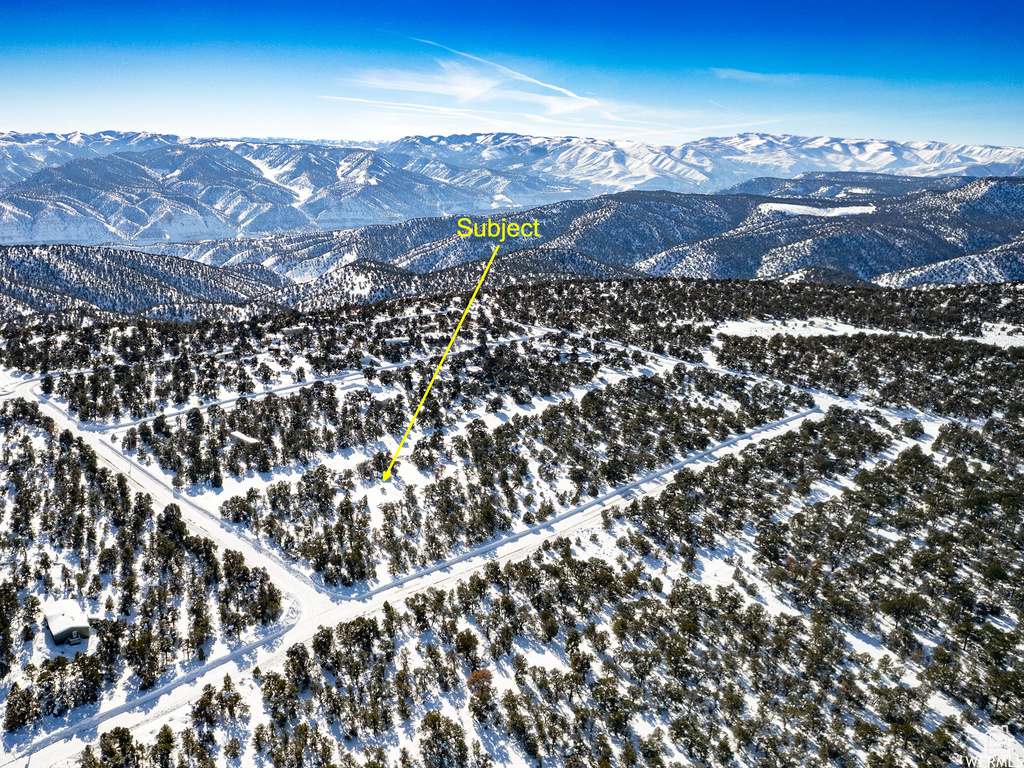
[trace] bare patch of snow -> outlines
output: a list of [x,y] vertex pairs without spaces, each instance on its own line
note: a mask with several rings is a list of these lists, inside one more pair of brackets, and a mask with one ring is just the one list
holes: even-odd
[[782,203],[764,203],[758,206],[758,211],[766,213],[781,213],[787,215],[806,215],[824,217],[831,217],[872,213],[876,210],[874,205],[864,205],[829,207],[820,207]]

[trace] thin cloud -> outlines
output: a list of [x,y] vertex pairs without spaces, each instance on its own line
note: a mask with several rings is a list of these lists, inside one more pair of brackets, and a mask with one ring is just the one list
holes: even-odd
[[708,102],[715,106],[720,108],[726,111],[749,118],[753,117],[747,113],[726,106],[716,101],[709,99]]
[[695,126],[688,126],[680,128],[679,131],[690,133],[705,133],[709,131],[734,130],[776,124],[784,122],[790,118],[785,117],[778,117],[780,118],[759,119],[746,122],[710,124]]
[[461,102],[483,97],[501,84],[500,80],[480,74],[476,69],[452,62],[438,61],[442,71],[434,73],[413,72],[393,69],[363,71],[348,81],[358,86],[375,89],[425,93],[455,97]]
[[[686,137],[696,137],[708,131],[732,130],[756,127],[782,122],[784,118],[758,120],[747,122],[688,125],[641,121],[625,126],[620,122],[604,122],[582,118],[575,120],[560,119],[544,115],[428,105],[416,103],[386,101],[344,96],[318,95],[321,99],[354,103],[396,112],[429,115],[440,118],[456,118],[463,121],[476,119],[501,129],[527,133],[532,129],[537,129],[565,131],[565,135],[581,135],[587,131],[627,131],[623,138],[628,141],[649,141],[658,137],[679,141]],[[651,126],[665,126],[659,129],[652,130]]]
[[393,110],[450,117],[475,118],[486,121],[496,126],[501,126],[505,123],[488,116],[493,115],[506,116],[506,112],[468,109],[403,102],[392,102],[353,97],[326,95],[318,95],[317,98],[334,101],[342,101],[375,106]]
[[[369,69],[354,73],[343,81],[354,89],[340,95],[321,95],[317,98],[349,103],[361,119],[390,122],[403,114],[425,132],[440,133],[453,130],[504,131],[582,136],[587,135],[614,136],[627,141],[662,141],[668,144],[696,136],[701,131],[756,127],[781,122],[783,118],[759,119],[711,101],[716,109],[705,108],[685,110],[614,101],[580,93],[542,80],[487,59],[428,40],[414,39],[419,43],[446,53],[435,58],[433,68]],[[714,70],[718,78],[753,78],[770,76],[733,70]],[[722,125],[720,110],[728,110],[735,121]],[[390,93],[401,94],[394,99],[376,97]]]
[[506,129],[510,121],[516,120],[577,131],[584,129],[606,129],[618,126],[584,120],[567,120],[523,112],[517,113],[495,110],[486,110],[430,105],[420,103],[396,102],[335,95],[317,95],[321,99],[367,105],[397,111],[470,119],[475,118]]
[[[473,102],[514,102],[537,105],[548,114],[564,114],[601,108],[597,99],[580,96],[567,89],[532,78],[509,68],[426,40],[431,45],[484,66],[465,64],[450,60],[436,59],[437,71],[387,69],[383,70],[364,70],[347,79],[348,83],[360,88],[399,91],[454,98],[462,104]],[[522,87],[520,82],[534,87]]]
[[802,76],[795,74],[786,74],[764,73],[728,68],[711,68],[710,70],[717,78],[725,80],[734,80],[749,83],[774,84],[791,84],[799,81]]
[[482,63],[495,68],[507,74],[514,79],[530,83],[562,94],[567,97],[594,105],[598,104],[597,100],[579,95],[568,89],[538,80],[508,67],[471,54],[456,50],[430,40],[411,38],[415,41],[434,46],[465,58]]

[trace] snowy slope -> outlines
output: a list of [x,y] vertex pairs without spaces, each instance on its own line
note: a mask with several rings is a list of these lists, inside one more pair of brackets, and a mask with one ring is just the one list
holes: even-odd
[[930,177],[904,176],[882,173],[850,172],[806,172],[791,178],[759,177],[719,190],[718,194],[750,194],[779,197],[856,198],[900,195],[929,190],[949,190],[969,183],[972,179],[966,176],[946,176]]
[[[539,221],[540,239],[506,241],[499,262],[525,247],[584,254],[591,264],[613,265],[647,275],[717,279],[772,278],[811,268],[834,269],[863,281],[898,270],[913,269],[1001,246],[1019,236],[1024,215],[1024,179],[983,179],[945,191],[932,190],[867,200],[688,194],[634,191],[584,200],[556,203],[505,216],[510,221]],[[297,282],[308,283],[359,260],[385,264],[417,274],[441,272],[483,258],[484,244],[456,236],[455,219],[442,217],[350,230],[245,240],[229,239],[157,247],[153,250],[216,265],[260,264]]]
[[250,308],[265,306],[263,297],[282,283],[278,275],[266,282],[261,272],[248,269],[220,269],[173,257],[101,248],[66,245],[41,247],[24,246],[0,247],[0,308],[0,317],[6,318],[37,312],[65,312],[73,310],[95,310],[124,313],[142,313],[160,307],[155,316],[192,319],[205,313],[199,305],[217,307],[213,313],[224,317],[223,306],[228,305]]
[[940,284],[970,284],[1024,281],[1024,237],[987,251],[946,260],[920,267],[886,273],[873,278],[875,283],[888,287],[904,288]]

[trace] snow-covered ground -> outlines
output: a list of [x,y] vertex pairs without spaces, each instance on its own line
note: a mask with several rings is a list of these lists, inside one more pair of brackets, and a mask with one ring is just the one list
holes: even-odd
[[[284,651],[295,643],[308,641],[321,625],[331,625],[380,610],[385,602],[399,604],[412,594],[462,579],[491,561],[524,557],[548,540],[580,529],[600,525],[601,511],[616,501],[658,491],[681,466],[712,462],[747,445],[796,427],[818,409],[795,414],[742,435],[731,437],[720,444],[650,473],[538,524],[519,527],[507,535],[485,545],[465,550],[444,561],[414,573],[378,582],[362,592],[326,587],[301,564],[287,561],[272,547],[253,537],[245,528],[222,520],[216,512],[222,500],[255,481],[227,481],[222,491],[193,494],[174,492],[171,473],[139,463],[110,441],[110,435],[128,424],[83,425],[68,414],[56,399],[41,395],[38,378],[21,378],[4,371],[5,396],[37,400],[46,415],[54,417],[59,430],[68,429],[81,436],[96,451],[103,465],[128,476],[133,488],[152,495],[156,509],[171,503],[178,504],[191,530],[209,538],[222,547],[241,551],[249,565],[265,567],[290,604],[276,627],[234,651],[211,657],[205,665],[174,677],[130,701],[124,693],[106,698],[94,714],[70,714],[73,724],[45,733],[17,735],[8,739],[8,753],[19,754],[30,745],[34,763],[53,764],[69,760],[94,738],[95,732],[123,725],[140,736],[177,717],[174,712],[186,712],[205,684],[219,682],[225,672],[244,680],[255,666],[267,671],[284,663]],[[387,485],[373,488],[379,496],[370,503],[386,499]],[[507,415],[488,414],[488,419],[496,422]],[[221,405],[229,405],[237,398],[228,398]]]
[[[713,327],[713,334],[722,334],[736,336],[752,336],[768,338],[778,334],[797,336],[830,336],[851,335],[859,333],[882,335],[897,335],[922,338],[945,338],[919,332],[896,332],[855,326],[851,324],[829,318],[819,317],[817,318],[761,321],[757,320],[730,320],[719,323]],[[978,336],[951,335],[956,339],[983,343],[1003,347],[1024,346],[1024,329],[1012,325],[987,323],[982,326],[982,333]]]
[[[137,738],[150,741],[162,725],[182,726],[188,722],[188,710],[206,683],[218,683],[229,671],[254,712],[262,709],[259,689],[250,681],[253,668],[269,671],[284,664],[286,650],[296,643],[309,641],[318,628],[379,612],[386,601],[399,606],[406,598],[432,587],[449,587],[490,563],[524,558],[548,541],[563,536],[576,537],[580,553],[613,560],[616,554],[615,531],[604,531],[601,515],[619,503],[648,494],[657,494],[681,467],[711,464],[750,445],[794,429],[832,406],[880,411],[891,420],[914,417],[922,420],[926,435],[920,443],[927,448],[940,425],[948,420],[928,414],[881,409],[861,403],[856,396],[844,398],[814,391],[815,406],[728,439],[561,512],[542,523],[519,526],[487,544],[458,551],[444,561],[409,574],[382,578],[361,588],[334,588],[324,585],[304,563],[289,560],[244,527],[224,521],[217,512],[223,500],[264,482],[258,477],[226,478],[223,490],[174,491],[171,473],[141,463],[110,440],[110,436],[134,422],[85,426],[67,414],[61,403],[40,393],[38,377],[23,377],[0,369],[0,398],[19,397],[37,401],[45,414],[86,441],[109,469],[127,475],[134,489],[152,495],[155,507],[178,503],[190,529],[215,541],[221,547],[241,551],[250,565],[266,568],[286,596],[287,608],[279,622],[238,648],[215,653],[201,666],[178,672],[149,692],[128,699],[123,689],[103,700],[94,712],[70,714],[71,725],[6,738],[0,766],[35,766],[71,765],[79,751],[99,733],[121,725],[130,729]],[[847,334],[863,330],[824,319],[776,322],[734,321],[717,325],[715,333],[768,336],[780,333],[799,335]],[[713,553],[702,555],[698,578],[709,586],[734,584],[733,571],[751,558],[752,543],[739,539]],[[848,477],[815,484],[809,499],[816,502],[836,495],[851,484]],[[773,613],[795,609],[775,596],[767,585],[759,582],[757,600]],[[1019,345],[1021,337],[1005,327],[986,327],[983,341]],[[373,510],[399,491],[381,483],[366,490]],[[490,428],[534,406],[510,406],[500,414],[479,414]],[[647,373],[668,371],[680,360],[648,353]],[[855,650],[880,658],[882,647],[851,634],[846,639]],[[366,386],[359,372],[347,372],[324,378],[348,388]],[[293,390],[313,382],[283,381],[255,395]],[[904,440],[867,464],[890,459],[914,441]],[[330,467],[352,462],[350,456],[324,459]],[[724,373],[736,373],[718,367],[711,352],[705,367]],[[536,339],[553,329],[535,327],[527,338]],[[945,699],[935,702],[936,709],[959,711]],[[686,574],[668,571],[665,579],[692,578]],[[586,390],[578,387],[563,396],[579,398]],[[626,377],[624,373],[606,374],[606,383]],[[217,404],[230,407],[238,398],[226,397]],[[632,347],[606,342],[610,346],[633,351]],[[287,477],[289,469],[276,474]]]

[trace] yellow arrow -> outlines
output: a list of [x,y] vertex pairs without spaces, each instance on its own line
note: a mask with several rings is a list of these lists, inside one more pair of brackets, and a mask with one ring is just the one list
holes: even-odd
[[496,246],[457,326],[438,364],[418,406],[387,469],[383,474],[383,481],[387,481],[391,476],[391,471],[408,435],[412,428],[442,366],[470,310],[478,292],[483,283],[500,246]]

